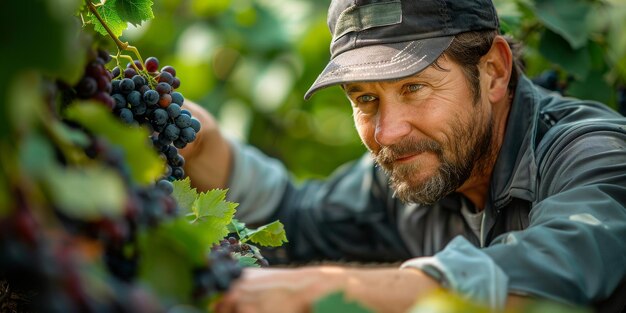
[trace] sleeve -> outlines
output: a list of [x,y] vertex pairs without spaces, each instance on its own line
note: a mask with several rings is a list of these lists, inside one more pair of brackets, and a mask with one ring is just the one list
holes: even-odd
[[409,258],[409,253],[398,232],[395,207],[398,203],[393,199],[385,178],[374,165],[369,155],[364,155],[361,159],[342,166],[325,181],[317,180],[306,181],[296,185],[283,165],[277,160],[264,155],[256,148],[231,141],[234,155],[233,170],[230,177],[228,199],[239,203],[236,217],[247,223],[260,224],[276,220],[283,222],[289,242],[275,251],[264,251],[264,255],[274,263],[293,262],[309,262],[317,260],[329,260],[383,262],[395,262]]
[[249,224],[257,224],[268,220],[280,202],[289,181],[289,175],[283,164],[278,161],[263,154],[256,148],[229,139],[233,152],[233,165],[229,182],[227,198],[231,201],[239,203],[235,217]]

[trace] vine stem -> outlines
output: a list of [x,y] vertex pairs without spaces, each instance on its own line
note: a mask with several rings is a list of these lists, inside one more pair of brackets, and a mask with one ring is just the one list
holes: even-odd
[[107,24],[103,19],[97,10],[96,6],[92,2],[91,0],[86,0],[87,4],[90,11],[95,16],[106,31],[115,43],[119,50],[124,50],[133,52],[137,57],[141,64],[144,64],[140,54],[137,48],[128,44],[128,42],[124,42],[120,41],[118,37],[113,33]]

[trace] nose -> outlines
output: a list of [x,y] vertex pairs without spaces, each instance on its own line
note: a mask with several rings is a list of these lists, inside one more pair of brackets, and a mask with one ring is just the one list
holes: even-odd
[[388,146],[396,143],[409,134],[411,130],[411,126],[408,120],[410,116],[409,112],[402,111],[402,106],[386,103],[381,103],[379,106],[378,116],[376,124],[375,135],[375,139],[378,144],[382,146]]

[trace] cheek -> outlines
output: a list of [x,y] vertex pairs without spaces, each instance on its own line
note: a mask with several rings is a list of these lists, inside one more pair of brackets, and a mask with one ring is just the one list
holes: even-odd
[[362,141],[370,151],[377,151],[378,149],[375,139],[374,134],[375,136],[375,123],[370,119],[362,116],[358,116],[358,114],[354,113],[354,123],[357,131]]

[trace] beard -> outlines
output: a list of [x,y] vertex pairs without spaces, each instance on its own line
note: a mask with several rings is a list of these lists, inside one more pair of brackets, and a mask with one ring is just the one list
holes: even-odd
[[[491,115],[485,124],[475,118],[464,124],[458,120],[449,125],[452,132],[449,142],[440,143],[431,139],[416,140],[408,138],[394,145],[384,146],[377,152],[371,151],[376,162],[384,171],[388,175],[395,197],[406,203],[432,204],[458,189],[471,176],[473,172],[482,173],[494,158],[491,147],[493,124]],[[434,174],[420,181],[415,179],[422,171],[429,170],[419,156],[409,164],[398,164],[394,162],[405,154],[431,153],[435,155],[439,164]]]

